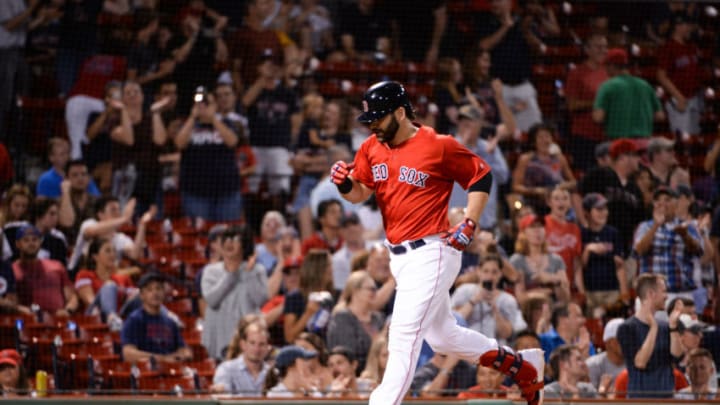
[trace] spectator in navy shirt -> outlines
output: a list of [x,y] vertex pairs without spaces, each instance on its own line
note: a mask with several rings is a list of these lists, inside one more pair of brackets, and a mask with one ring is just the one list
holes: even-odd
[[[53,166],[42,174],[38,180],[36,191],[37,197],[58,198],[61,196],[61,184],[66,174],[66,166],[70,158],[70,145],[68,140],[63,138],[55,137],[48,140],[48,160]],[[100,193],[92,178],[87,186],[87,192],[94,196],[99,197]]]
[[[67,266],[68,247],[66,238],[64,234],[56,228],[58,223],[59,211],[59,203],[52,199],[42,198],[34,201],[30,208],[30,213],[32,223],[42,234],[42,242],[39,257],[45,259],[50,259],[58,261]],[[18,230],[25,226],[30,225],[31,222],[25,221],[18,221],[7,225],[3,230],[8,240],[15,240]],[[19,255],[17,247],[13,244],[9,244],[12,249],[12,260],[17,259]]]
[[[588,227],[581,228],[581,234],[583,249],[581,259],[583,268],[582,277],[583,289],[586,293],[587,303],[588,308],[600,308],[612,305],[621,299],[625,304],[629,304],[629,292],[628,281],[624,265],[623,245],[619,236],[617,229],[607,224],[608,214],[607,199],[599,193],[590,193],[583,198],[583,207],[588,219]],[[613,273],[617,277],[611,277]]]
[[176,323],[161,311],[162,306],[165,296],[164,287],[165,277],[159,273],[146,273],[138,282],[142,306],[129,315],[123,326],[121,334],[122,354],[124,361],[132,363],[143,360],[155,361],[165,363],[174,363],[191,360],[192,352],[186,345]]

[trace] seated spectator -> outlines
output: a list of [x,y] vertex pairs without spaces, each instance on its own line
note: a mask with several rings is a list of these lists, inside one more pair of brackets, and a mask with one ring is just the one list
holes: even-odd
[[283,317],[286,295],[299,289],[300,281],[299,270],[303,260],[301,256],[292,256],[277,264],[268,280],[268,301],[263,304],[261,311],[266,322],[270,328],[271,337],[271,341],[280,345],[284,342],[284,317]]
[[475,383],[476,367],[453,355],[447,355],[435,353],[431,359],[416,371],[411,385],[410,390],[414,395],[422,397],[432,397],[446,395],[446,390],[451,391],[464,390],[469,388]]
[[550,366],[556,381],[545,386],[544,390],[546,398],[572,399],[585,398],[597,398],[597,392],[595,386],[582,380],[587,377],[588,369],[581,351],[577,346],[571,345],[562,345],[554,349],[550,357]]
[[202,282],[203,297],[207,303],[202,336],[202,343],[207,349],[210,356],[217,359],[222,358],[223,350],[231,339],[235,330],[235,326],[245,314],[260,313],[260,308],[268,298],[268,288],[266,272],[264,268],[250,259],[254,251],[254,242],[251,230],[245,226],[232,226],[221,235],[222,251],[222,261],[207,266],[203,271]]
[[376,298],[377,288],[374,281],[366,271],[357,271],[350,274],[344,290],[330,318],[327,334],[328,347],[343,346],[352,356],[353,360],[357,361],[360,370],[365,368],[367,355],[374,337],[382,330],[385,320],[382,314],[373,309],[373,302]]
[[33,198],[31,191],[25,184],[15,184],[6,192],[2,207],[0,207],[0,213],[3,217],[5,226],[6,226],[13,222],[22,221],[27,221],[29,218],[29,208]]
[[19,305],[28,308],[22,308],[21,312],[28,313],[31,306],[36,303],[41,310],[57,316],[68,316],[79,309],[79,303],[77,295],[68,276],[67,271],[61,263],[53,260],[37,258],[41,245],[41,239],[42,235],[38,229],[30,224],[18,230],[16,237],[16,242],[19,258],[13,264],[13,268]]
[[647,146],[648,167],[652,175],[654,187],[664,186],[675,189],[680,185],[690,186],[690,176],[687,170],[679,166],[675,151],[675,142],[664,137],[658,136],[651,139]]
[[718,390],[712,379],[717,376],[715,366],[712,355],[707,349],[699,348],[689,352],[687,368],[689,378],[690,386],[682,389],[675,393],[674,398],[682,400],[718,400]]
[[372,381],[376,384],[380,384],[382,380],[387,363],[389,353],[387,338],[384,333],[376,335],[373,341],[368,352],[365,368],[360,375],[360,377]]
[[701,257],[703,252],[703,241],[697,229],[691,224],[683,223],[676,215],[678,195],[676,191],[662,186],[656,190],[653,196],[654,205],[653,210],[653,219],[640,223],[635,234],[634,248],[639,257],[639,272],[660,274],[667,277],[668,285],[667,292],[670,299],[679,296],[692,298],[693,291],[697,288],[693,276],[693,259]]
[[270,369],[270,365],[265,360],[271,347],[268,342],[269,336],[267,329],[263,322],[258,318],[255,322],[244,322],[244,319],[239,322],[237,332],[231,344],[231,347],[237,338],[238,349],[228,347],[228,353],[238,351],[238,355],[228,359],[221,363],[216,370],[210,391],[214,393],[227,393],[237,396],[247,396],[258,397],[262,395],[264,382]]
[[341,248],[343,244],[343,240],[340,234],[341,219],[343,215],[342,206],[339,200],[332,199],[323,201],[318,205],[317,226],[317,232],[304,240],[302,244],[302,254],[305,255],[312,249],[327,249],[332,254]]
[[349,213],[342,218],[340,234],[344,241],[342,248],[333,254],[332,258],[333,276],[334,286],[336,291],[341,291],[346,287],[346,283],[351,272],[351,261],[353,256],[357,253],[365,250],[368,244],[364,238],[365,234],[364,229],[357,214]]
[[334,301],[331,291],[333,292],[331,259],[329,253],[324,250],[312,250],[305,256],[300,270],[300,289],[290,292],[286,297],[284,308],[284,334],[286,342],[293,342],[301,332],[306,330],[310,332],[320,334],[324,336],[330,316],[330,312]]
[[317,392],[317,387],[312,386],[307,378],[309,365],[308,360],[315,358],[318,353],[305,350],[299,346],[291,345],[282,348],[276,357],[274,367],[267,375],[264,386],[264,391],[268,398],[294,398],[305,397],[309,395],[313,392]]
[[585,326],[586,319],[583,315],[581,307],[575,303],[571,303],[568,305],[558,305],[553,309],[551,319],[552,330],[540,335],[540,338],[547,361],[549,361],[550,354],[558,347],[562,345],[571,344],[579,349],[584,359],[595,354],[595,348],[590,339],[589,333]]
[[[70,145],[67,139],[58,137],[54,137],[48,140],[47,151],[48,149],[48,159],[52,167],[42,174],[38,180],[36,191],[37,197],[57,198],[61,197],[61,184],[66,175],[67,164],[70,159]],[[87,187],[87,192],[95,196],[100,196],[100,191],[91,179]]]
[[347,348],[343,346],[336,346],[329,352],[328,361],[328,365],[331,370],[334,379],[328,393],[328,397],[351,398],[368,398],[376,383],[370,380],[357,377],[358,367],[358,362],[351,351]]
[[[682,354],[676,363],[676,367],[681,371],[687,374],[687,368],[690,361],[690,354],[696,349],[700,348],[703,337],[703,330],[705,329],[706,325],[693,317],[695,315],[681,314],[679,317],[678,327],[680,342],[683,350]],[[671,311],[675,308],[669,308]],[[675,305],[680,305],[676,302]],[[680,304],[682,307],[685,304]]]
[[484,399],[505,398],[508,387],[504,386],[505,375],[498,371],[488,367],[478,366],[476,372],[476,381],[477,385],[471,387],[467,390],[458,394],[458,399]]
[[618,374],[625,369],[625,362],[617,336],[617,331],[620,325],[624,322],[624,318],[614,318],[605,325],[603,333],[603,341],[605,345],[605,351],[592,356],[586,359],[585,362],[588,368],[590,383],[596,388],[599,395],[605,395],[614,393],[615,381]]
[[280,242],[280,230],[286,226],[286,221],[282,214],[278,211],[267,211],[263,217],[260,226],[260,240],[255,246],[255,252],[256,260],[269,271],[275,268],[279,260],[278,257],[279,253],[278,250]]
[[90,181],[90,177],[86,163],[81,160],[73,160],[67,163],[66,174],[67,178],[61,183],[61,192],[58,221],[69,242],[75,241],[78,236],[82,223],[95,215],[95,206],[99,197],[94,196],[87,191]]
[[525,203],[531,205],[537,214],[545,215],[548,211],[546,198],[549,191],[557,186],[570,190],[575,188],[576,180],[567,160],[555,145],[554,138],[556,134],[555,128],[547,124],[535,124],[528,131],[528,142],[530,151],[521,155],[512,174],[512,190],[522,196]]
[[548,332],[551,328],[551,317],[552,313],[551,308],[551,301],[549,297],[541,291],[532,291],[527,293],[524,301],[521,306],[523,318],[528,323],[528,330],[539,335]]
[[477,272],[478,276],[478,282],[464,284],[458,287],[452,295],[451,302],[453,309],[467,321],[469,328],[477,331],[489,337],[503,341],[507,341],[515,333],[528,327],[523,317],[517,302],[512,295],[500,289],[499,284],[502,274],[501,270],[503,263],[499,255],[489,254],[481,259]]
[[309,361],[309,373],[307,377],[313,387],[321,388],[325,390],[329,388],[333,380],[333,376],[328,364],[328,351],[324,340],[316,334],[307,332],[302,332],[298,337],[293,344],[311,352],[316,352],[317,356]]
[[192,360],[192,351],[186,345],[180,332],[178,325],[161,310],[165,297],[165,276],[160,273],[151,272],[143,275],[138,282],[142,306],[131,313],[125,321],[121,333],[122,355],[124,361],[132,363],[146,360],[164,363],[175,363]]
[[113,197],[102,197],[96,202],[95,217],[83,221],[68,267],[73,272],[81,263],[81,257],[86,254],[87,246],[92,239],[100,237],[110,239],[114,245],[118,261],[126,256],[133,260],[139,258],[144,244],[147,225],[156,213],[153,208],[144,214],[138,223],[135,239],[133,240],[123,233],[117,231],[119,227],[129,222],[135,209],[135,200],[131,199],[121,212],[119,201]]
[[561,257],[548,251],[547,242],[545,238],[545,224],[542,218],[530,213],[520,220],[519,227],[520,232],[516,242],[515,253],[510,259],[510,263],[518,272],[518,281],[515,285],[515,294],[520,304],[525,300],[527,292],[537,290],[553,296],[557,301],[566,302],[570,299],[570,289],[564,262]]
[[[67,260],[67,252],[68,250],[67,241],[64,234],[56,228],[58,222],[59,208],[59,204],[55,199],[39,198],[34,201],[30,209],[30,222],[26,221],[13,222],[5,226],[3,230],[7,240],[15,240],[17,231],[32,222],[41,233],[43,235],[41,249],[37,257],[44,259],[47,258],[61,262],[65,267]],[[17,249],[14,245],[9,244],[13,252],[12,260],[18,257]]]
[[5,398],[17,395],[29,395],[31,387],[30,385],[27,371],[24,366],[22,357],[15,349],[5,349],[0,352],[0,396]]
[[115,331],[119,331],[122,325],[122,321],[118,315],[122,304],[136,295],[137,291],[132,282],[131,276],[140,273],[140,269],[136,267],[124,269],[117,269],[117,255],[111,239],[97,238],[90,243],[83,270],[79,271],[75,279],[75,285],[78,295],[88,314],[95,313],[98,309],[110,327]]

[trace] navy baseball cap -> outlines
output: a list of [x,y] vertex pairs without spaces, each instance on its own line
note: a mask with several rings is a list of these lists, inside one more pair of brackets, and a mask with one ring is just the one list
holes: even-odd
[[39,229],[32,225],[28,224],[21,227],[20,227],[16,233],[16,240],[19,240],[28,235],[33,235],[39,238],[42,238],[42,234]]
[[583,208],[587,211],[589,211],[593,208],[601,208],[607,206],[608,201],[602,194],[596,193],[589,193],[583,198],[582,203]]
[[138,282],[138,288],[143,288],[152,282],[159,282],[163,283],[163,282],[167,281],[167,277],[163,274],[158,272],[153,271],[142,275]]
[[281,368],[286,368],[293,364],[298,358],[307,359],[311,359],[317,357],[318,353],[314,351],[310,351],[306,350],[299,346],[295,345],[291,345],[281,348],[275,359],[275,363],[276,367]]
[[678,198],[678,193],[674,190],[671,188],[665,186],[661,186],[657,188],[653,194],[653,199],[657,199],[658,197],[662,195],[666,195],[672,198]]

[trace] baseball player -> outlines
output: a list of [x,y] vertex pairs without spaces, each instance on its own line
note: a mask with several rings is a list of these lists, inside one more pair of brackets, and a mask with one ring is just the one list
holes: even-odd
[[[542,350],[534,349],[514,353],[510,348],[498,346],[497,341],[472,330],[458,326],[452,314],[448,292],[459,272],[462,252],[472,240],[476,224],[488,199],[492,178],[489,165],[450,136],[439,135],[431,128],[413,123],[414,113],[405,88],[397,82],[385,81],[373,85],[366,91],[363,101],[363,112],[357,120],[368,125],[373,133],[362,145],[352,163],[337,161],[331,169],[331,178],[344,198],[353,203],[365,201],[374,192],[383,217],[387,237],[386,245],[391,254],[391,271],[398,285],[389,335],[389,357],[383,380],[370,397],[370,405],[399,404],[411,384],[423,339],[437,352],[455,355],[469,362],[496,369],[510,376],[517,383],[529,405],[542,404],[544,358]],[[465,219],[450,230],[447,217],[448,203],[454,181],[469,191]]]

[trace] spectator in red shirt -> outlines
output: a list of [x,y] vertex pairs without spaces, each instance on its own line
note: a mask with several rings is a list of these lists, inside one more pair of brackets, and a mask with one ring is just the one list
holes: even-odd
[[604,35],[597,33],[591,35],[585,40],[584,51],[587,56],[586,62],[569,71],[565,91],[571,118],[571,148],[574,159],[573,164],[576,169],[586,170],[592,167],[594,149],[604,139],[603,128],[592,120],[592,112],[594,100],[599,87],[608,77],[604,64],[609,42]]
[[680,132],[683,137],[700,134],[700,118],[703,108],[703,99],[700,92],[701,84],[701,74],[699,66],[699,50],[697,46],[688,42],[692,33],[693,28],[686,16],[678,14],[674,18],[670,38],[658,51],[659,58],[658,63],[657,80],[672,98],[664,104],[667,110],[670,127],[673,132]]
[[318,216],[316,220],[319,230],[302,242],[302,254],[305,255],[312,249],[322,249],[329,250],[332,254],[342,247],[343,243],[343,239],[340,235],[340,225],[343,214],[342,205],[339,200],[333,199],[321,201],[318,207]]
[[[36,303],[42,311],[61,316],[67,316],[77,311],[79,304],[77,295],[71,283],[66,270],[60,262],[46,259],[38,259],[37,255],[41,247],[42,235],[38,229],[30,224],[18,230],[16,242],[19,253],[19,259],[13,263],[13,270],[16,282],[19,304],[24,307],[30,307]],[[22,308],[25,312],[28,308]]]
[[545,218],[545,224],[546,238],[548,245],[548,250],[552,253],[558,254],[564,261],[568,279],[572,283],[576,284],[574,290],[583,288],[582,279],[578,279],[581,266],[580,261],[582,253],[582,242],[580,229],[575,223],[567,221],[567,215],[571,205],[571,197],[570,192],[566,189],[561,187],[557,187],[549,194],[548,203],[551,212]]

